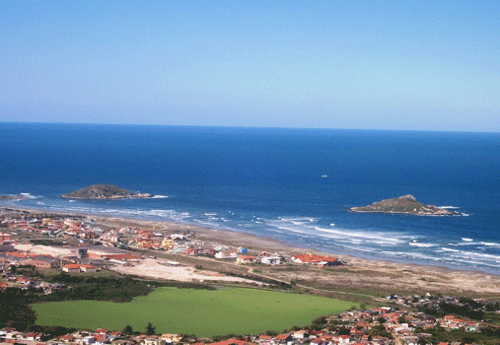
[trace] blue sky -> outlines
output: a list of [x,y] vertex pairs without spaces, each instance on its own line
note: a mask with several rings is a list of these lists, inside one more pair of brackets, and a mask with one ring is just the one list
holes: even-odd
[[500,2],[492,1],[214,1],[4,1],[0,5],[0,121],[21,121],[243,126],[482,131],[500,132]]

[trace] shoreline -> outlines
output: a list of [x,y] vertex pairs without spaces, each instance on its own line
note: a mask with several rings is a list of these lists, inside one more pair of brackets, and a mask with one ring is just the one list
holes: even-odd
[[[415,263],[405,263],[387,260],[370,259],[344,254],[333,254],[333,256],[347,263],[339,269],[334,277],[330,274],[324,274],[315,268],[310,271],[319,275],[313,278],[319,284],[341,288],[353,288],[360,291],[364,290],[391,289],[412,291],[416,290],[440,292],[454,291],[458,293],[485,295],[500,295],[500,274],[487,273],[477,270],[459,270],[441,266],[422,265]],[[48,211],[41,209],[20,208],[7,205],[0,205],[0,207],[35,214],[41,213],[58,215],[79,216],[95,220],[96,224],[111,226],[134,226],[156,230],[172,232],[193,232],[200,241],[212,242],[256,250],[292,254],[306,253],[310,252],[321,255],[332,255],[332,253],[327,253],[309,248],[296,247],[267,237],[262,237],[252,234],[179,223],[164,221],[147,220],[125,217],[117,217],[109,215],[99,215],[71,212]],[[289,272],[278,272],[276,277],[292,279],[296,275],[302,277],[299,273]]]

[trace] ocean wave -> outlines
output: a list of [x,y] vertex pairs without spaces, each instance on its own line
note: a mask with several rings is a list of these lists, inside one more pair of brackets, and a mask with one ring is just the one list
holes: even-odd
[[33,195],[29,193],[24,192],[19,194],[28,199],[36,199],[40,197],[34,196]]
[[169,196],[165,195],[155,195],[151,198],[156,199],[160,199],[169,198]]
[[491,247],[500,247],[500,243],[490,242],[479,242],[480,244]]
[[456,249],[443,247],[441,249],[442,251],[451,252],[459,252],[461,251]]
[[335,234],[342,237],[347,238],[356,238],[365,240],[370,241],[377,244],[386,245],[390,242],[391,243],[401,244],[405,242],[403,239],[395,237],[388,237],[388,234],[385,233],[381,234],[375,234],[367,232],[356,232],[343,230],[320,228],[322,227],[315,227],[314,229],[318,231],[325,232],[331,234]]
[[438,206],[438,208],[445,209],[460,209],[460,207],[452,206]]
[[417,247],[426,248],[436,247],[438,245],[433,243],[428,243],[412,242],[407,243],[411,246]]
[[471,242],[475,240],[471,238],[466,238],[464,237],[463,236],[462,241],[467,242]]

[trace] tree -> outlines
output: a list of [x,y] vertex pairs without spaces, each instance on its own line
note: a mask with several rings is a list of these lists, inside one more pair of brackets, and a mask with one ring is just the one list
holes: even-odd
[[129,335],[133,334],[133,329],[131,325],[127,325],[124,329],[123,332],[125,335]]
[[149,322],[146,328],[146,334],[149,335],[153,335],[155,334],[155,330],[156,328],[151,324],[153,323]]

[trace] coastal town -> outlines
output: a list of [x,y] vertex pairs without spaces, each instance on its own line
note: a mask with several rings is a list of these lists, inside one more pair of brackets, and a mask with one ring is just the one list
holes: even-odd
[[[35,272],[54,272],[58,274],[82,276],[106,272],[193,283],[225,284],[285,289],[300,288],[295,281],[286,281],[260,273],[263,267],[302,269],[306,271],[340,269],[349,263],[335,257],[304,252],[291,254],[283,251],[273,252],[201,240],[193,230],[169,232],[132,226],[107,226],[88,216],[47,213],[34,213],[24,210],[2,208],[0,215],[0,289],[5,293],[20,290],[26,294],[50,296],[58,291],[72,290],[71,284],[45,280]],[[204,338],[182,334],[155,334],[154,325],[148,325],[143,331],[95,329],[87,330],[60,329],[56,332],[45,333],[8,326],[0,329],[0,344],[25,344],[30,345],[53,344],[123,344],[164,345],[170,343],[186,343],[200,345],[288,345],[311,344],[315,345],[362,344],[474,344],[478,335],[500,336],[499,327],[495,320],[489,320],[486,315],[499,315],[500,306],[498,301],[464,298],[448,295],[425,293],[427,294],[402,296],[394,294],[364,302],[360,307],[335,315],[326,315],[315,320],[307,327],[294,327],[279,333],[270,330],[266,334],[238,336],[233,335]],[[463,341],[439,341],[435,340],[457,337]],[[194,263],[190,258],[198,258]]]

